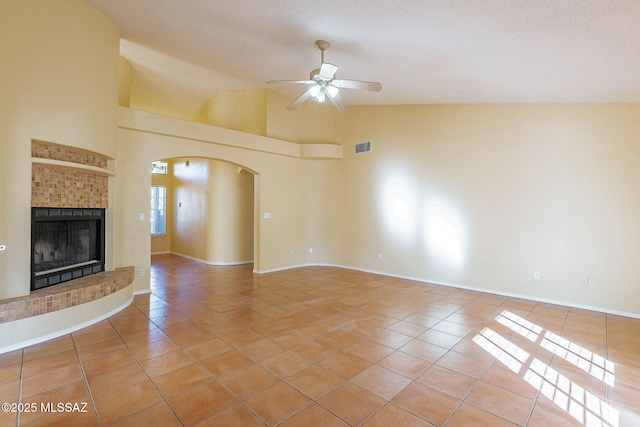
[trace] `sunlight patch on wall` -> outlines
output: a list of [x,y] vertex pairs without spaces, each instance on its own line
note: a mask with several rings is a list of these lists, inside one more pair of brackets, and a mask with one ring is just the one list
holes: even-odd
[[408,177],[395,172],[392,174],[390,173],[382,178],[379,202],[379,208],[382,213],[384,223],[390,235],[401,241],[401,243],[407,243],[416,238],[416,230],[417,202],[419,198],[419,194],[414,188],[412,180]]
[[428,253],[438,257],[442,261],[457,268],[461,268],[465,264],[466,242],[466,236],[463,226],[463,222],[458,211],[450,205],[441,200],[435,199],[427,202],[426,213],[425,217],[424,240]]
[[430,197],[426,192],[415,185],[416,180],[407,174],[405,170],[399,167],[388,167],[380,176],[378,183],[378,209],[387,238],[406,247],[418,248],[422,251],[418,258],[433,258],[436,263],[444,263],[448,268],[461,269],[466,261],[466,233],[462,214],[444,197]]

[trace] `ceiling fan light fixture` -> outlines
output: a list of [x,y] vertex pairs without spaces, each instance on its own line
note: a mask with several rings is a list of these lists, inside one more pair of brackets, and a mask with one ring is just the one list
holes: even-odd
[[382,84],[375,82],[337,79],[335,76],[338,69],[336,65],[324,62],[324,52],[330,45],[327,41],[319,40],[315,42],[321,53],[321,67],[313,70],[310,74],[309,80],[273,80],[265,82],[268,84],[299,84],[310,85],[310,88],[301,95],[292,103],[287,108],[287,110],[292,110],[302,103],[311,98],[319,103],[324,103],[327,99],[327,93],[329,101],[341,112],[345,113],[349,111],[349,107],[342,97],[340,93],[341,88],[373,91],[377,92],[382,89]]
[[330,97],[331,96],[333,98],[339,93],[339,89],[336,87],[330,84],[326,86],[326,91]]
[[322,89],[319,84],[314,86],[312,86],[309,90],[309,94],[313,97],[317,99],[322,91]]

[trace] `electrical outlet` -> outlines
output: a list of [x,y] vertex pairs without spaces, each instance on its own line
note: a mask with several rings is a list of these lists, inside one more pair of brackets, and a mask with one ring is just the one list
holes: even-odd
[[582,276],[580,282],[581,286],[589,286],[589,277],[587,276]]
[[144,268],[140,268],[139,271],[139,276],[141,277],[145,276],[145,270]]
[[383,259],[383,257],[382,253],[378,253],[378,259],[381,260]]
[[292,249],[290,249],[289,254],[292,255],[294,254],[294,250]]
[[313,248],[310,247],[309,249],[309,253],[312,254],[313,252]]
[[540,273],[538,271],[534,271],[533,274],[533,279],[536,280],[540,280]]

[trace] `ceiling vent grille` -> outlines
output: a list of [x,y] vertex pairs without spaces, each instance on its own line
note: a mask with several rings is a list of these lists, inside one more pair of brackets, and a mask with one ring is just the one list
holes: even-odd
[[355,144],[355,154],[359,154],[371,152],[372,150],[372,142],[370,141],[365,141],[367,142],[363,142]]

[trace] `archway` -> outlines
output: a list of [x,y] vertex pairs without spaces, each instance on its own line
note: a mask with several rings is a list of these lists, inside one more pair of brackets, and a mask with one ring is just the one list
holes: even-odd
[[[151,254],[170,253],[214,265],[230,265],[254,263],[259,255],[257,240],[259,223],[258,219],[258,174],[247,168],[224,160],[202,157],[175,157],[161,160],[167,165],[163,173],[151,174],[152,193],[160,187],[165,194],[163,215],[157,217],[165,220],[166,226],[157,228],[165,233],[151,234]],[[153,200],[150,213],[152,226],[157,218],[153,217],[158,204],[154,207]],[[163,172],[163,168],[156,168],[158,172]]]

